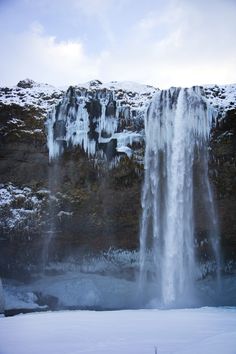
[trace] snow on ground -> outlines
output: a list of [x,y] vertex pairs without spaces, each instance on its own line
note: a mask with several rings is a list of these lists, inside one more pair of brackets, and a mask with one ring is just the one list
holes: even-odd
[[40,306],[34,302],[38,299],[37,298],[35,294],[30,292],[26,293],[22,293],[17,291],[16,289],[16,292],[12,292],[11,290],[6,293],[7,295],[7,299],[5,302],[5,310],[18,309],[22,309],[22,308],[30,310],[41,309],[47,308],[47,306]]
[[[112,263],[111,269],[102,271],[102,264],[100,272],[86,266],[73,270],[51,275],[41,274],[28,284],[13,281],[8,279],[3,279],[3,289],[2,294],[5,304],[5,310],[15,310],[19,313],[24,309],[32,309],[36,310],[42,306],[57,310],[68,309],[98,309],[109,310],[120,309],[155,308],[164,308],[160,300],[160,289],[156,283],[151,281],[145,286],[145,295],[140,290],[138,278],[131,270],[130,277],[128,275],[128,268],[122,267],[112,270]],[[235,296],[236,290],[236,277],[232,275],[223,277],[221,287],[219,290],[214,279],[206,279],[196,282],[195,295],[192,299],[183,297],[176,302],[172,307],[190,307],[213,306],[236,306],[236,300]],[[54,268],[54,273],[56,272],[56,268]]]
[[20,315],[14,317],[0,318],[0,354],[77,354],[81,353],[102,354],[153,354],[157,353],[188,354],[236,354],[236,308],[202,308],[200,309],[166,310],[138,310],[97,312],[93,311],[65,311],[61,312]]

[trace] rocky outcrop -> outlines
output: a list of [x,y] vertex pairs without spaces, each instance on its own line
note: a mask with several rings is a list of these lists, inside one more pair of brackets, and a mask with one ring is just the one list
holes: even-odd
[[[109,84],[93,81],[85,85],[70,88],[64,96],[62,91],[47,85],[40,85],[28,80],[19,83],[16,87],[0,89],[0,132],[1,136],[0,169],[1,180],[0,191],[1,198],[0,225],[0,263],[1,273],[5,276],[19,276],[24,268],[25,274],[44,262],[45,240],[50,239],[51,244],[48,248],[49,260],[60,260],[77,253],[90,254],[113,248],[133,250],[139,248],[139,219],[141,208],[140,204],[143,176],[144,134],[144,119],[150,100],[157,90],[146,86],[114,82]],[[218,122],[212,131],[210,146],[210,176],[216,192],[217,209],[219,211],[223,251],[227,260],[236,259],[236,225],[234,214],[236,203],[235,178],[235,136],[235,96],[236,88],[230,87],[230,93],[226,87],[221,88],[213,86],[202,88],[212,105],[216,107],[219,113]],[[203,233],[200,239],[204,240],[204,230],[201,226],[204,214],[199,207],[198,230]],[[82,124],[83,133],[80,137],[75,135],[77,125]],[[52,153],[50,162],[48,155],[48,145]],[[50,129],[52,141],[47,139]],[[64,112],[70,117],[66,121]]]

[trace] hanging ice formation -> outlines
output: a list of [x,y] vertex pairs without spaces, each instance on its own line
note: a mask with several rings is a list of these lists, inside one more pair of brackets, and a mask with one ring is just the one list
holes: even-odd
[[[59,156],[68,146],[79,146],[90,156],[94,156],[99,153],[103,155],[109,151],[113,150],[113,155],[125,154],[132,156],[132,143],[141,140],[142,136],[139,131],[128,130],[122,127],[122,123],[126,127],[132,116],[138,113],[130,110],[130,106],[123,105],[115,96],[114,91],[103,88],[90,91],[84,88],[76,88],[70,87],[62,101],[50,113],[47,120],[49,159],[51,160]],[[135,117],[134,121],[138,121],[139,117]],[[141,108],[139,114],[143,115]]]
[[203,200],[208,217],[209,229],[208,240],[211,256],[214,260],[216,267],[219,267],[218,233],[217,224],[211,188],[208,178],[207,144],[212,124],[212,112],[201,95],[198,86],[190,89],[173,88],[157,93],[153,100],[146,118],[145,126],[146,140],[145,165],[145,177],[142,195],[142,213],[140,237],[140,286],[142,293],[152,277],[151,281],[158,284],[159,303],[165,306],[190,303],[194,296],[194,283],[198,269],[198,264],[195,253],[194,218],[194,200],[193,167],[195,156],[201,154],[203,172],[201,176],[201,183],[204,187],[204,193]]

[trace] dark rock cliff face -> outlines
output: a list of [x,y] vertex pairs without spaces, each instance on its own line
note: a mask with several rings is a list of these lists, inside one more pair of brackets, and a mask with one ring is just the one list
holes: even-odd
[[[42,110],[31,107],[22,107],[16,104],[8,105],[1,104],[0,109],[1,124],[0,183],[0,195],[2,199],[0,219],[1,246],[0,257],[0,267],[2,276],[19,276],[23,273],[30,273],[35,266],[40,267],[43,262],[44,244],[46,239],[49,235],[49,229],[53,228],[53,235],[49,247],[48,253],[49,260],[61,260],[66,257],[81,254],[93,254],[113,248],[132,250],[138,248],[140,201],[143,166],[137,160],[137,156],[130,157],[116,151],[116,142],[113,138],[107,143],[98,145],[106,154],[100,158],[93,156],[89,157],[82,147],[74,147],[70,144],[65,146],[65,150],[62,156],[49,162],[45,120],[45,115]],[[101,108],[98,100],[92,96],[86,107],[89,114],[90,123],[101,114]],[[116,102],[111,99],[107,103],[106,110],[107,114],[115,114]],[[129,119],[120,114],[120,121],[124,127],[131,129]],[[136,150],[141,157],[143,154],[143,143],[133,143]],[[64,128],[57,122],[54,126],[55,134],[59,136]],[[116,156],[121,156],[120,162],[111,168],[110,160]],[[70,100],[73,92],[71,88]]]
[[17,185],[37,186],[38,185],[47,179],[47,166],[48,156],[46,142],[46,136],[44,124],[44,118],[41,111],[34,108],[26,109],[14,104],[12,105],[0,105],[1,119],[0,125],[1,133],[1,149],[0,153],[1,165],[1,183],[6,183],[11,182]]
[[[45,122],[45,111],[34,106],[11,105],[1,103],[0,108],[0,147],[0,194],[1,198],[0,225],[0,267],[2,276],[12,276],[31,271],[32,267],[39,266],[43,261],[43,244],[48,235],[49,225],[51,225],[52,239],[49,248],[49,260],[61,260],[67,257],[84,253],[91,254],[112,248],[133,250],[139,248],[139,222],[141,207],[140,203],[143,177],[143,166],[140,162],[144,153],[144,144],[141,140],[128,147],[134,152],[131,156],[117,152],[115,139],[111,139],[108,144],[99,147],[111,155],[101,159],[96,156],[90,156],[79,146],[67,145],[61,157],[49,162]],[[220,222],[222,248],[227,261],[236,260],[236,222],[235,218],[236,202],[236,125],[236,111],[231,109],[213,130],[210,145],[210,156],[209,173],[216,195],[216,201]],[[124,106],[123,113],[119,117],[118,132],[134,129],[133,119],[138,112]],[[101,109],[98,101],[93,98],[87,104],[90,124],[95,124]],[[106,114],[114,117],[117,107],[117,101],[110,97],[106,107]],[[200,234],[205,231],[201,227],[204,216],[200,209],[196,228]],[[59,137],[65,126],[58,121],[54,128]],[[110,160],[116,155],[122,157],[111,169]],[[97,129],[94,125],[92,137],[98,142]],[[139,131],[143,128],[139,118],[138,129],[136,125],[134,130]]]
[[41,112],[33,108],[29,109],[14,105],[0,105],[1,127],[0,171],[1,179],[0,191],[1,203],[1,220],[0,224],[1,240],[1,256],[0,265],[3,275],[13,274],[21,268],[26,260],[26,268],[32,259],[36,259],[37,252],[36,248],[39,243],[41,232],[40,222],[42,215],[41,201],[42,197],[38,192],[42,186],[46,186],[48,177],[48,154],[46,144],[46,138],[44,126],[44,119]]
[[225,117],[218,122],[212,132],[212,136],[210,144],[211,149],[210,172],[211,179],[214,186],[216,202],[218,211],[221,234],[221,240],[224,256],[227,260],[236,259],[236,181],[236,109],[227,110]]

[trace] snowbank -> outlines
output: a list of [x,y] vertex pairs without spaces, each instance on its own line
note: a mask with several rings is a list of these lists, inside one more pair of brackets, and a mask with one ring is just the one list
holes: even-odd
[[209,354],[213,353],[236,354],[236,308],[202,308],[200,309],[172,310],[137,310],[105,312],[83,311],[59,312],[23,315],[7,318],[0,318],[0,354],[75,354],[79,353],[114,354],[135,354],[174,353]]

